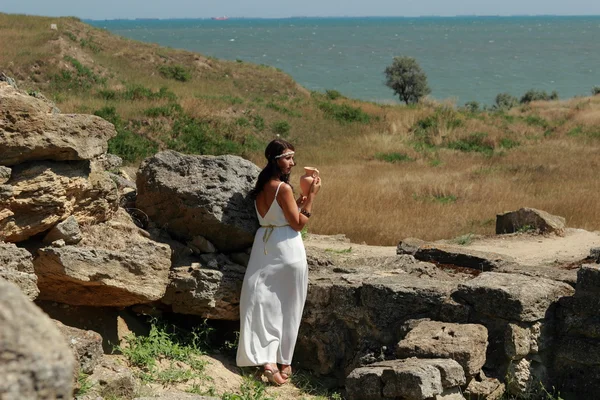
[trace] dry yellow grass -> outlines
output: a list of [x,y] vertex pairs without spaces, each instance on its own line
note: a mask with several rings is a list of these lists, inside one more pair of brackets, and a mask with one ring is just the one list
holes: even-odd
[[[123,120],[137,127],[134,132],[156,141],[160,149],[166,147],[175,117],[147,117],[146,109],[170,104],[170,99],[106,100],[98,94],[101,89],[122,91],[133,85],[141,85],[154,91],[166,87],[177,96],[176,101],[187,116],[208,124],[215,133],[244,146],[242,155],[263,167],[262,147],[276,135],[275,123],[288,122],[290,129],[285,136],[296,145],[298,165],[315,165],[321,170],[324,182],[309,228],[310,232],[327,234],[344,233],[354,241],[394,246],[402,238],[413,236],[431,240],[471,233],[493,234],[496,213],[523,207],[535,207],[566,217],[568,226],[600,230],[600,203],[596,199],[600,188],[598,152],[600,145],[600,96],[521,105],[505,113],[479,113],[474,115],[457,110],[452,101],[436,102],[429,99],[419,106],[382,105],[343,98],[331,101],[323,94],[311,93],[300,87],[286,74],[269,67],[219,60],[198,54],[120,38],[71,18],[46,18],[0,14],[0,43],[9,43],[0,54],[0,70],[17,78],[22,88],[41,91],[55,100],[63,112],[91,113],[105,106],[113,106]],[[57,89],[53,84],[61,71],[75,71],[67,56],[73,58],[106,81],[87,90]],[[370,123],[339,122],[327,116],[321,106],[324,102],[357,107],[372,117]],[[190,71],[192,78],[189,82],[178,82],[159,75],[161,65],[183,65]],[[392,163],[377,159],[383,153],[404,154],[409,160]],[[482,148],[457,149],[472,144],[475,137]],[[292,178],[295,187],[302,168],[297,168]],[[50,23],[58,23],[58,31],[49,30]],[[253,124],[257,119],[264,121],[262,129]],[[245,146],[249,138],[259,145]]]

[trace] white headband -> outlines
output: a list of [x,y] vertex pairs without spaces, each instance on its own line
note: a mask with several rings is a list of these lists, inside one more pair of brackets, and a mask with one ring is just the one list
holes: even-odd
[[295,153],[294,151],[290,151],[286,152],[274,157],[274,159],[278,159],[284,157],[292,155],[296,154]]

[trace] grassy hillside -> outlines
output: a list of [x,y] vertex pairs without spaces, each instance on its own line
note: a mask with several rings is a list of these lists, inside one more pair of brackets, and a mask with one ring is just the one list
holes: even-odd
[[[325,181],[309,231],[317,233],[345,233],[355,241],[391,245],[408,236],[435,239],[493,232],[496,213],[525,206],[539,208],[566,217],[568,225],[593,230],[600,229],[600,203],[595,199],[599,190],[600,96],[562,101],[529,102],[504,111],[467,111],[445,103],[426,102],[416,107],[380,105],[343,98],[333,88],[326,93],[308,92],[283,72],[267,66],[219,60],[198,54],[125,39],[85,24],[74,18],[48,18],[0,14],[0,43],[7,43],[0,55],[0,70],[16,78],[22,89],[39,90],[54,100],[63,112],[96,113],[116,124],[120,136],[111,141],[110,150],[134,165],[157,150],[169,148],[196,154],[238,154],[263,166],[262,152],[266,143],[279,135],[296,144],[298,164],[318,166]],[[292,178],[295,183],[301,174],[299,167]],[[50,30],[51,23],[58,24],[58,30]]]

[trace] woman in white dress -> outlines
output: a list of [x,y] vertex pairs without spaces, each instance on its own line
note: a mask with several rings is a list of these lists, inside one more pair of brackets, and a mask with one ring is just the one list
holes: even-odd
[[300,232],[310,217],[314,199],[321,186],[320,178],[315,178],[307,196],[294,199],[293,190],[288,182],[291,169],[294,165],[294,147],[284,140],[278,139],[270,142],[265,151],[268,164],[260,173],[255,187],[250,195],[255,199],[255,207],[260,226],[256,234],[242,288],[240,303],[240,333],[237,360],[237,366],[262,366],[264,374],[271,383],[278,385],[285,383],[291,374],[291,364],[308,287],[308,272],[306,255]]

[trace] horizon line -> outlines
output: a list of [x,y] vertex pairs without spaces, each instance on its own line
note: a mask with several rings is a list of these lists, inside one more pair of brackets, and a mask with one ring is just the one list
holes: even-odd
[[394,15],[390,16],[378,15],[348,16],[339,15],[321,16],[316,15],[298,16],[272,17],[223,16],[199,17],[128,17],[106,18],[97,19],[95,18],[81,18],[82,20],[93,21],[132,20],[130,21],[141,20],[164,20],[210,20],[216,17],[224,17],[229,20],[250,19],[278,20],[287,19],[347,19],[370,18],[404,18],[408,19],[421,18],[508,18],[547,17],[556,17],[560,18],[579,17],[600,17],[600,14],[469,14],[447,15],[435,15],[430,15],[407,16],[399,15]]

